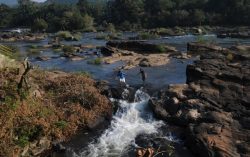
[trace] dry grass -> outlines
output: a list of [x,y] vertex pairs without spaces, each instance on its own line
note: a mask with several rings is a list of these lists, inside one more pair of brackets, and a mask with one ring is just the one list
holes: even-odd
[[[13,68],[11,69],[1,69],[0,72],[0,154],[6,156],[13,156],[14,150],[20,153],[20,150],[25,146],[31,142],[38,140],[42,137],[46,136],[49,140],[66,140],[76,132],[79,127],[84,127],[88,124],[95,121],[98,116],[109,115],[112,107],[109,101],[105,96],[101,95],[98,89],[94,86],[95,82],[88,77],[77,74],[68,74],[61,72],[47,72],[36,70],[31,71],[28,77],[28,80],[30,87],[22,90],[23,94],[18,93],[17,86],[20,77],[18,69]],[[24,96],[24,100],[20,98]]]

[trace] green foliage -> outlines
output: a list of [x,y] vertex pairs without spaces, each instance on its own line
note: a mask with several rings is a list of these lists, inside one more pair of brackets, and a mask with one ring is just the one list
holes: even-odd
[[197,36],[196,42],[201,43],[206,43],[207,41],[204,37],[203,35],[198,35],[200,36]]
[[234,58],[233,54],[229,53],[228,53],[226,57],[228,59],[226,60],[232,61]]
[[29,48],[36,49],[39,47],[36,45],[28,45],[27,47]]
[[205,18],[205,13],[201,10],[196,9],[193,14],[194,21],[193,21],[196,25],[200,25],[205,21],[206,17]]
[[156,34],[147,32],[143,32],[139,33],[139,34],[137,38],[140,40],[145,40],[152,39],[156,39],[160,37]]
[[102,25],[104,20],[107,23],[112,23],[116,28],[120,28],[122,30],[131,30],[141,28],[149,28],[181,26],[195,26],[203,24],[210,25],[250,25],[250,16],[249,12],[250,8],[250,4],[248,0],[186,0],[115,0],[105,1],[97,0],[95,1],[81,0],[75,5],[63,5],[57,4],[39,5],[30,0],[20,0],[18,7],[12,7],[12,8],[2,4],[0,6],[0,28],[13,27],[21,27],[21,26],[33,28],[34,31],[39,31],[46,30],[51,32],[55,32],[59,30],[65,30],[72,31],[77,30],[94,31],[94,24]]
[[56,33],[56,37],[58,37],[65,40],[72,40],[73,39],[73,35],[68,31],[60,31]]
[[166,146],[168,147],[166,149],[168,153],[168,156],[170,157],[174,156],[175,148],[170,144]]
[[83,76],[85,76],[91,78],[92,77],[90,73],[85,71],[79,71],[81,72],[76,72],[76,74]]
[[55,126],[58,128],[63,129],[67,127],[68,123],[66,121],[62,120],[57,122],[56,121]]
[[78,33],[73,34],[74,40],[79,41],[82,39],[82,35],[79,31]]
[[65,45],[63,48],[63,52],[66,53],[74,53],[75,51],[74,47],[70,45]]
[[90,64],[101,65],[102,61],[102,58],[98,58],[94,59],[90,61],[87,62]]
[[116,33],[116,31],[115,27],[112,23],[108,23],[106,29],[107,32],[112,33]]
[[42,108],[38,114],[40,117],[46,117],[53,113],[53,111],[46,107]]
[[94,31],[95,30],[94,27],[94,19],[90,16],[86,14],[83,18],[83,30],[86,31]]
[[23,136],[19,137],[19,138],[16,142],[17,145],[23,148],[27,145],[29,144],[29,138],[26,136]]
[[19,104],[16,98],[12,96],[6,96],[4,102],[11,110],[15,110],[17,108]]
[[36,32],[46,31],[48,27],[48,24],[47,23],[44,19],[38,18],[34,21],[33,27],[32,25],[32,30]]
[[13,17],[13,8],[12,10],[9,6],[2,4],[0,4],[0,20],[1,18],[0,23],[0,28],[4,28],[10,25],[10,23]]
[[164,45],[156,45],[155,49],[157,52],[161,52],[162,53],[166,52],[166,49]]
[[25,124],[23,125],[22,125],[14,129],[14,133],[17,138],[15,141],[15,143],[21,147],[25,147],[30,142],[32,142],[40,137],[44,134],[44,132],[42,128],[42,126],[36,125],[35,126],[30,124]]
[[29,94],[29,89],[25,89],[21,88],[23,89],[19,89],[19,95],[22,100],[27,98]]

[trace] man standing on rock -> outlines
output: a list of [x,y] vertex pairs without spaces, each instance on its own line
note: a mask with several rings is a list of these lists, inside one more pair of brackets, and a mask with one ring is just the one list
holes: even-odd
[[140,67],[140,72],[139,73],[141,74],[141,78],[143,82],[144,85],[145,83],[145,82],[147,75],[143,69],[141,68]]
[[117,74],[117,77],[119,77],[120,84],[123,84],[121,83],[126,84],[125,79],[125,74],[121,71],[123,70],[119,70]]

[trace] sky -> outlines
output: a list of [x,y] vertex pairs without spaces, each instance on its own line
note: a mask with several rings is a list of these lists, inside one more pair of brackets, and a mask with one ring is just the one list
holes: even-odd
[[45,0],[32,0],[38,2],[43,2],[47,0]]
[[[15,4],[17,3],[17,0],[0,0],[0,3]],[[34,1],[39,2],[43,2],[47,0],[31,0]]]

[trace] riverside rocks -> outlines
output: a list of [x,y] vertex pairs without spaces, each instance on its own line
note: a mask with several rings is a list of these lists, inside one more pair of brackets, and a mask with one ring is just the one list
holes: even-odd
[[44,34],[38,34],[22,33],[0,33],[0,41],[8,42],[19,41],[34,41],[41,40],[45,39],[46,35]]
[[[118,61],[124,61],[126,65],[122,68],[126,69],[130,69],[135,67],[138,66],[144,67],[159,66],[167,64],[169,61],[169,53],[175,53],[176,55],[176,50],[174,47],[158,45],[156,44],[151,44],[139,41],[111,41],[107,43],[107,46],[99,48],[104,56],[103,61],[108,64],[111,64]],[[164,52],[169,52],[167,53]]]
[[217,31],[217,37],[220,38],[241,38],[243,39],[250,38],[250,28],[248,27],[240,27],[226,28],[222,28],[224,27],[220,28]]
[[193,43],[188,43],[187,45],[187,49],[188,53],[196,54],[199,53],[211,51],[222,51],[227,50],[219,46],[213,44],[203,43],[195,42],[191,42]]
[[114,47],[120,49],[132,51],[139,53],[156,53],[173,52],[177,52],[176,48],[168,45],[155,44],[144,42],[146,41],[109,41],[107,44],[107,46]]
[[182,126],[186,129],[186,144],[197,156],[208,157],[218,156],[229,157],[246,157],[250,155],[249,145],[250,133],[249,117],[250,93],[250,59],[249,55],[237,53],[221,52],[208,52],[205,54],[201,54],[201,60],[195,62],[194,65],[189,65],[187,68],[187,84],[179,85],[170,85],[168,89],[163,90],[157,95],[159,95],[158,99],[151,99],[150,104],[157,117],[166,120],[171,123]]

